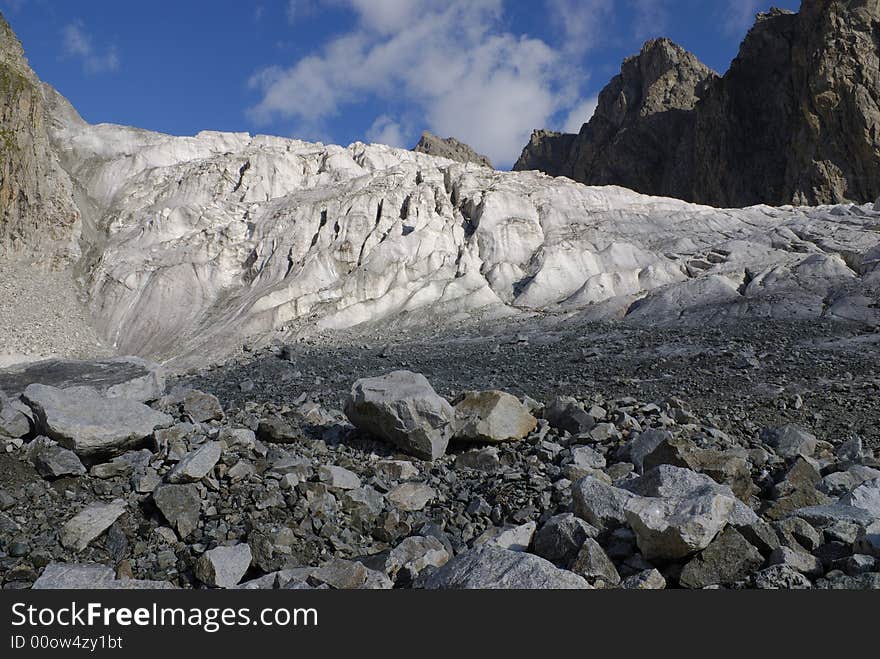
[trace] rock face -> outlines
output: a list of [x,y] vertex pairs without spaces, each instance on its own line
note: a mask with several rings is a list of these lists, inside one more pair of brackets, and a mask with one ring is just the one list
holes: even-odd
[[452,433],[455,414],[451,405],[437,394],[423,375],[404,371],[396,371],[384,376],[359,380],[353,385],[351,394],[346,404],[346,414],[353,424],[360,429],[392,443],[413,456],[428,460],[435,459],[444,455]]
[[451,137],[447,138],[441,138],[425,130],[422,134],[417,145],[413,148],[414,152],[440,157],[464,163],[471,163],[492,168],[492,164],[488,157],[477,153],[470,146]]
[[4,17],[0,14],[0,255],[6,257],[40,255],[43,264],[66,261],[79,255],[78,240],[80,229],[80,215],[73,201],[73,187],[50,144],[43,88],[26,61],[22,48]]
[[722,78],[714,75],[687,52],[665,40],[649,41],[639,56],[626,60],[620,73],[601,94],[596,114],[578,135],[534,135],[514,169],[537,169],[590,184],[620,184],[642,192],[724,207],[739,207],[757,204],[829,204],[847,201],[872,202],[880,192],[880,83],[876,73],[880,64],[880,46],[875,39],[880,10],[875,2],[804,0],[798,15],[781,9],[759,15],[729,70]]
[[106,398],[90,387],[72,387],[64,390],[40,384],[31,384],[21,397],[32,408],[38,431],[72,450],[80,457],[113,456],[135,447],[151,435],[156,428],[172,425],[173,421],[171,417],[135,401],[119,398]]

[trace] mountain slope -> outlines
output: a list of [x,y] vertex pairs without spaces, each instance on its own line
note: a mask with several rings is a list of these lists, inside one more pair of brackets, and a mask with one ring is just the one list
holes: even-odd
[[[668,42],[649,42],[641,54],[624,62],[622,73],[603,90],[597,111],[578,136],[534,137],[513,169],[537,168],[589,184],[621,184],[646,193],[665,195],[722,207],[741,207],[756,204],[822,204],[871,201],[880,196],[880,3],[875,0],[804,0],[799,14],[776,9],[761,15],[741,45],[739,54],[724,77],[713,76],[688,53]],[[664,76],[671,84],[649,93],[657,78],[649,73],[659,60],[667,64]],[[664,49],[676,57],[660,57]],[[543,154],[556,153],[549,163]]]

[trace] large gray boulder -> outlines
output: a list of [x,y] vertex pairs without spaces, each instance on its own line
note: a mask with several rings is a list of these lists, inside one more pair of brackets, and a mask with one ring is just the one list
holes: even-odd
[[427,589],[588,589],[590,585],[583,577],[557,567],[548,561],[535,555],[492,547],[484,546],[469,550],[457,556],[426,578],[417,582],[418,586]]
[[209,474],[220,459],[222,452],[221,442],[211,441],[185,455],[168,475],[167,479],[169,483],[176,484],[197,482]]
[[0,371],[0,387],[9,397],[17,397],[31,384],[37,383],[64,389],[79,386],[88,386],[109,398],[124,398],[141,402],[156,400],[162,396],[165,390],[166,376],[164,369],[158,364],[136,357],[125,356],[112,358],[85,361],[56,359],[30,363]]
[[55,440],[81,457],[94,458],[115,456],[138,446],[151,436],[155,429],[171,425],[175,421],[169,415],[156,411],[137,401],[121,398],[108,398],[90,387],[74,387],[64,390],[40,384],[32,384],[26,388],[22,396],[23,401],[33,410],[37,431]]
[[573,511],[580,518],[601,530],[611,529],[626,522],[626,507],[629,501],[637,496],[631,492],[609,485],[592,476],[587,476],[575,482],[572,486],[572,493]]
[[391,443],[406,453],[425,460],[434,460],[444,455],[454,429],[455,412],[450,403],[438,395],[423,375],[406,371],[396,371],[383,376],[358,380],[353,386],[345,407],[345,412],[351,422],[359,429]]
[[639,549],[647,560],[673,560],[683,558],[707,547],[731,519],[737,501],[733,495],[721,492],[710,486],[706,486],[690,492],[682,498],[667,499],[635,496],[627,502],[625,512],[627,521],[634,532]]
[[513,395],[499,391],[467,392],[462,400],[455,405],[455,417],[456,431],[453,440],[493,443],[521,440],[535,429],[537,421],[523,404]]
[[66,590],[149,590],[174,589],[175,585],[162,581],[127,579],[117,579],[112,568],[98,564],[76,564],[50,563],[31,587],[35,590],[53,590],[57,589]]

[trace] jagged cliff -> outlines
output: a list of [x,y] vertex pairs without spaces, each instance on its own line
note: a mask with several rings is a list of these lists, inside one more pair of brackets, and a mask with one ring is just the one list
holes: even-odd
[[723,77],[714,76],[692,56],[665,39],[649,42],[638,56],[626,60],[620,73],[602,93],[596,113],[577,136],[536,134],[513,169],[537,169],[589,184],[620,184],[645,193],[665,195],[716,206],[746,206],[756,204],[813,204],[872,201],[880,195],[880,0],[804,0],[799,14],[778,10],[759,15],[729,70]]
[[71,182],[59,163],[48,138],[45,105],[41,83],[28,65],[21,46],[4,17],[0,14],[0,256],[8,259],[14,257],[37,258],[44,265],[57,265],[76,257],[78,253],[79,213],[73,202]]
[[441,157],[464,163],[473,163],[492,168],[492,164],[489,158],[476,152],[472,147],[452,137],[441,138],[425,130],[421,136],[419,141],[413,149],[414,152]]

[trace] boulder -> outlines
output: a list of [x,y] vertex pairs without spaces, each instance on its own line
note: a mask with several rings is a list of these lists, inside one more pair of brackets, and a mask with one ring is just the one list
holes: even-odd
[[65,523],[61,530],[60,539],[62,546],[75,551],[81,551],[87,547],[90,542],[99,536],[111,526],[126,510],[126,502],[121,499],[117,499],[108,504],[95,503],[85,508]]
[[195,564],[195,575],[200,581],[208,586],[222,588],[232,588],[240,582],[251,565],[252,555],[249,545],[244,543],[231,546],[220,546],[204,553]]
[[599,534],[598,529],[571,513],[562,513],[551,518],[539,529],[534,538],[533,545],[534,553],[560,566],[568,567],[575,558],[587,538],[596,538]]
[[222,420],[224,415],[223,409],[219,401],[216,396],[196,390],[193,390],[186,393],[181,404],[181,411],[188,416],[196,423],[202,423],[214,420]]
[[530,545],[536,529],[536,523],[532,521],[518,526],[491,527],[474,540],[474,546],[491,546],[514,551],[527,551]]
[[353,386],[345,406],[345,412],[350,421],[360,430],[391,443],[406,453],[425,460],[434,460],[444,455],[454,429],[455,412],[451,405],[436,393],[424,376],[407,371],[396,371],[383,376],[358,380]]
[[839,503],[861,509],[866,511],[878,519],[880,519],[880,477],[872,480],[861,483],[850,491],[840,499]]
[[763,566],[764,560],[759,551],[731,526],[727,526],[708,546],[685,565],[678,581],[684,587],[698,589],[713,585],[729,585],[745,579],[753,572]]
[[324,465],[318,468],[318,476],[320,481],[324,483],[329,487],[344,490],[355,490],[361,486],[361,480],[357,475],[349,470],[339,466],[331,465]]
[[573,435],[578,435],[590,432],[596,424],[594,418],[584,410],[582,406],[574,399],[569,397],[558,397],[544,410],[544,417],[552,427],[560,431],[566,431]]
[[633,497],[626,504],[625,511],[626,519],[635,533],[638,546],[646,559],[676,560],[706,548],[731,519],[736,501],[732,494],[724,494],[711,487],[701,487],[680,498],[668,499],[641,497]]
[[582,519],[601,530],[611,529],[626,522],[626,507],[628,502],[635,497],[633,493],[623,489],[611,486],[592,476],[588,476],[575,482],[572,486],[572,503],[574,513]]
[[455,429],[453,440],[492,443],[498,443],[523,439],[536,428],[537,420],[515,396],[501,391],[468,392],[462,400],[455,405]]
[[429,536],[412,536],[405,539],[388,553],[381,567],[385,574],[395,582],[401,585],[406,585],[412,583],[424,569],[429,567],[438,568],[446,564],[452,555],[437,538]]
[[112,358],[86,361],[55,359],[31,363],[0,371],[0,388],[10,397],[15,398],[22,394],[29,385],[37,383],[61,389],[86,386],[109,398],[122,398],[140,402],[145,402],[159,399],[164,394],[166,375],[164,369],[159,365],[137,357],[125,356]]
[[75,453],[56,444],[45,438],[37,438],[28,445],[28,457],[40,475],[46,478],[52,479],[64,476],[80,476],[85,474],[86,470],[79,458]]
[[606,586],[617,586],[621,580],[620,576],[614,564],[596,540],[588,537],[581,547],[571,567],[571,571],[582,576],[595,585],[599,580]]
[[143,443],[158,428],[172,425],[172,417],[154,410],[139,402],[123,398],[108,398],[87,387],[75,387],[63,390],[34,383],[26,388],[22,398],[33,411],[37,430],[75,452],[78,456],[87,458],[110,457],[120,454]]
[[761,440],[772,448],[780,457],[791,459],[801,456],[809,457],[815,452],[817,445],[817,438],[806,430],[794,424],[790,424],[772,429],[764,429],[761,434]]
[[548,561],[532,554],[485,546],[475,548],[459,554],[426,578],[417,580],[417,587],[434,590],[441,589],[587,589],[591,587],[583,577],[557,567]]
[[397,508],[404,511],[413,512],[421,510],[431,501],[436,498],[436,491],[429,486],[423,483],[417,483],[409,482],[400,485],[387,494],[387,500]]

